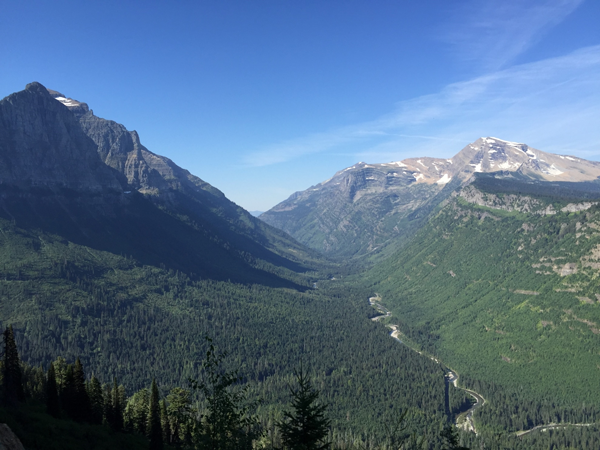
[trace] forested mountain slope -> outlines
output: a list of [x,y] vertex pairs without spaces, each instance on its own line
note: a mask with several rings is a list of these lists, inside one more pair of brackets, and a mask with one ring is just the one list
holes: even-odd
[[[58,93],[50,94],[40,83],[31,83],[25,90],[14,94],[1,101],[0,156],[3,171],[0,177],[1,201],[0,216],[26,229],[34,227],[61,236],[69,241],[118,254],[132,256],[144,263],[172,268],[193,276],[279,285],[294,285],[295,274],[312,270],[319,258],[280,231],[266,225],[227,199],[221,192],[164,158],[150,153],[123,126],[97,118],[87,109],[87,105],[65,100]],[[121,166],[114,161],[124,155],[128,162],[138,166],[141,181],[132,178],[127,165]],[[94,123],[93,132],[82,126],[79,118],[85,109],[86,124]],[[106,145],[101,143],[112,143],[107,166],[102,159]],[[133,142],[132,155],[125,152]],[[121,140],[125,150],[119,154]],[[102,144],[97,145],[87,132]]]
[[475,414],[488,432],[527,429],[537,424],[556,422],[589,423],[600,419],[600,276],[600,197],[596,184],[532,182],[529,178],[498,173],[477,175],[474,182],[453,195],[436,210],[427,224],[402,251],[372,269],[368,275],[373,288],[382,295],[384,304],[393,311],[406,338],[417,343],[459,372],[464,383],[483,395],[489,402]]
[[84,105],[34,83],[0,102],[0,327],[13,323],[24,361],[45,367],[60,354],[71,361],[79,356],[86,368],[104,382],[111,382],[113,376],[129,390],[147,387],[154,376],[164,390],[197,376],[206,348],[205,335],[210,335],[219,348],[230,352],[230,362],[246,376],[252,393],[266,400],[260,412],[266,417],[287,401],[287,384],[302,359],[328,402],[335,429],[350,433],[383,435],[382,420],[398,408],[419,411],[414,423],[437,437],[437,429],[449,419],[443,373],[437,365],[392,341],[384,327],[368,319],[375,313],[367,301],[372,292],[321,281],[337,268],[285,234],[254,218],[225,198],[219,191],[167,160],[144,149],[134,133],[115,123],[96,118]]
[[328,255],[347,257],[378,253],[388,254],[424,224],[430,212],[451,193],[469,180],[474,173],[485,173],[502,171],[511,172],[531,180],[542,180],[556,182],[590,182],[600,177],[600,164],[568,156],[555,155],[531,148],[527,145],[494,138],[480,138],[449,159],[423,157],[382,164],[369,164],[362,162],[338,172],[330,179],[296,194],[259,216],[262,220],[289,233],[301,242]]

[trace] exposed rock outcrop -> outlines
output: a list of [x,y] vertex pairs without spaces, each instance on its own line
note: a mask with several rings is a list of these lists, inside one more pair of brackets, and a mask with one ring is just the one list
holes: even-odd
[[25,450],[21,442],[18,437],[14,434],[7,424],[0,424],[0,450]]
[[0,184],[6,186],[15,186],[22,189],[38,187],[53,189],[67,188],[79,191],[121,191],[122,187],[114,171],[105,165],[98,155],[95,144],[82,130],[77,120],[67,107],[55,100],[40,83],[30,83],[25,90],[11,95],[0,101]]
[[[480,138],[449,159],[423,157],[382,164],[369,164],[361,162],[338,172],[330,179],[292,196],[260,216],[262,220],[287,232],[304,244],[332,255],[347,256],[366,253],[383,246],[418,227],[418,222],[453,191],[467,184],[476,174],[495,173],[500,178],[508,180],[531,180],[551,182],[590,182],[600,178],[600,163],[587,161],[575,157],[549,154],[522,144],[494,138]],[[521,199],[516,195],[502,199],[480,196],[474,191],[465,191],[463,196],[476,203],[507,210],[532,211],[540,207],[534,199]],[[555,210],[538,211],[542,214],[555,214]],[[570,206],[571,209],[584,206]]]
[[67,107],[76,117],[87,136],[93,140],[97,147],[97,151],[102,161],[122,175],[129,189],[134,189],[144,193],[156,194],[165,192],[171,189],[180,190],[190,190],[194,192],[201,190],[209,191],[213,195],[224,198],[223,194],[217,189],[173,163],[169,158],[155,154],[142,145],[137,131],[128,131],[122,124],[95,116],[86,103],[69,98],[56,91],[47,90],[53,98]]
[[142,145],[137,134],[114,122],[96,117],[88,105],[46,88],[38,83],[31,83],[23,90],[0,100],[0,217],[22,228],[35,227],[73,242],[101,250],[130,255],[144,264],[155,265],[161,264],[207,278],[255,282],[260,279],[276,285],[292,285],[268,271],[270,266],[283,266],[292,270],[304,270],[305,255],[313,253],[282,232],[257,219],[228,199],[217,189],[174,164],[171,160],[151,152]]

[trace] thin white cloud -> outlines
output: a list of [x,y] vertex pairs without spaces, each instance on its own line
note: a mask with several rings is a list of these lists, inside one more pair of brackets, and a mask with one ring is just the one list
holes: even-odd
[[443,35],[444,39],[452,45],[455,54],[459,60],[477,64],[485,71],[496,70],[504,67],[537,42],[547,30],[561,22],[581,4],[584,0],[496,0],[490,1],[470,0],[460,4],[452,3],[453,10],[448,21],[450,28]]
[[510,140],[518,140],[548,151],[593,152],[599,152],[600,132],[597,122],[600,115],[600,46],[591,46],[564,56],[516,66],[467,81],[449,85],[437,93],[398,103],[396,110],[375,120],[280,143],[248,156],[245,163],[255,166],[263,166],[291,160],[309,154],[344,148],[345,153],[350,149],[358,158],[377,162],[398,159],[406,153],[428,155],[452,155],[457,149],[457,142],[469,143],[481,136],[492,135]]

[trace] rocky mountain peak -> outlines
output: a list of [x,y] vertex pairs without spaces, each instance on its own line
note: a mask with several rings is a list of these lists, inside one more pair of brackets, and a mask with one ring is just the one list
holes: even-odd
[[68,98],[60,92],[49,89],[47,89],[48,92],[53,98],[69,108],[70,111],[76,114],[84,114],[89,111],[89,107],[86,103],[80,102],[71,98]]
[[[591,181],[600,177],[600,163],[588,161],[567,155],[555,155],[532,148],[525,144],[505,140],[493,137],[482,137],[465,147],[453,157],[449,159],[426,157],[410,158],[395,162],[372,164],[361,162],[338,172],[330,179],[316,186],[317,189],[327,184],[339,183],[341,178],[355,178],[357,173],[362,172],[365,180],[377,181],[383,176],[388,182],[379,184],[380,188],[417,183],[434,184],[442,186],[457,177],[463,181],[467,180],[473,173],[506,172],[517,172],[535,179],[550,181]],[[377,183],[370,183],[371,187]]]
[[418,221],[427,216],[428,212],[458,187],[468,184],[477,173],[494,173],[496,178],[512,177],[534,181],[570,182],[591,181],[600,178],[600,163],[588,161],[571,156],[550,154],[530,147],[525,144],[492,137],[482,137],[464,148],[451,158],[416,157],[387,163],[370,164],[361,162],[339,171],[331,178],[304,191],[298,192],[260,216],[261,220],[284,230],[305,244],[326,253],[345,256],[371,252],[418,225]]
[[549,181],[566,181],[575,182],[596,180],[600,175],[600,163],[589,161],[566,155],[558,155],[545,152],[530,147],[526,144],[508,141],[493,137],[483,137],[468,145],[452,158],[455,167],[466,174],[478,172],[497,172],[501,171],[516,172],[534,179]]
[[45,88],[40,83],[31,83],[31,89],[35,91],[42,91],[57,104],[62,104],[74,115],[84,133],[95,143],[97,153],[102,161],[111,168],[116,170],[117,176],[122,183],[128,185],[127,189],[135,189],[142,193],[158,194],[162,192],[167,194],[173,190],[207,191],[221,198],[225,197],[220,191],[176,165],[168,158],[152,153],[143,145],[137,132],[128,130],[122,124],[96,116],[86,103],[68,97],[60,92]]
[[35,82],[27,85],[25,90],[12,94],[0,101],[0,180],[0,184],[22,187],[67,188],[79,191],[100,191],[108,189],[120,191],[121,186],[114,172],[103,164],[97,153],[95,144],[82,130],[75,116],[40,83]]

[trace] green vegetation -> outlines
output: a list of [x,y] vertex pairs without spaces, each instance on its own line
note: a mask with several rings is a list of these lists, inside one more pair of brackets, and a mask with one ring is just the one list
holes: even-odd
[[[138,233],[156,209],[147,199],[131,197],[127,214],[90,219],[86,227],[64,228],[65,217],[48,213],[43,229],[34,226],[39,208],[21,206],[19,220],[0,218],[0,326],[13,325],[20,351],[27,363],[44,371],[29,369],[28,384],[43,376],[48,401],[43,408],[33,403],[9,414],[17,431],[40,436],[54,426],[76,435],[82,428],[58,424],[70,417],[90,427],[87,433],[106,436],[99,423],[104,419],[114,434],[123,428],[146,436],[159,421],[184,443],[190,433],[187,423],[168,419],[171,414],[187,415],[197,400],[185,388],[188,378],[198,378],[208,346],[201,338],[209,333],[229,355],[222,370],[240,369],[248,398],[263,400],[252,411],[265,430],[277,430],[299,360],[311,361],[308,375],[327,407],[332,431],[327,438],[341,449],[390,441],[389,424],[406,410],[409,422],[402,438],[414,433],[425,437],[425,446],[441,448],[440,431],[471,404],[467,395],[446,385],[441,366],[390,339],[384,326],[368,320],[376,314],[366,300],[377,291],[393,315],[405,337],[461,374],[461,383],[481,393],[489,402],[474,415],[481,434],[467,445],[475,447],[483,442],[527,442],[540,439],[538,431],[518,439],[508,433],[548,423],[594,423],[599,419],[599,286],[600,210],[596,206],[582,212],[559,212],[571,199],[538,197],[541,206],[553,205],[557,215],[543,215],[481,207],[456,199],[436,211],[429,223],[403,244],[402,251],[378,265],[359,280],[347,276],[360,266],[330,264],[301,254],[296,261],[282,257],[302,248],[284,250],[287,241],[283,237],[268,251],[259,250],[242,237],[232,234],[224,241],[205,229],[208,240],[198,239],[204,227],[195,222],[193,209],[164,210],[152,225]],[[557,429],[543,436],[559,436],[565,443],[584,442],[592,428]],[[66,388],[61,399],[80,398],[85,382],[91,405],[66,400],[69,406],[59,409],[51,391]],[[151,421],[141,414],[152,403],[154,415]],[[15,379],[6,363],[2,379]],[[160,401],[149,387],[154,377]],[[115,217],[132,219],[121,226]],[[414,217],[414,224],[424,222],[425,216]],[[82,367],[95,376],[85,379]],[[111,402],[101,406],[100,397]],[[26,415],[36,418],[28,425]],[[172,226],[175,234],[163,233]]]
[[0,314],[3,326],[13,323],[23,359],[31,365],[47,368],[60,355],[70,362],[80,358],[83,366],[104,384],[118,380],[129,393],[148,387],[154,377],[163,396],[175,387],[186,386],[188,378],[197,378],[207,349],[202,337],[209,333],[229,355],[225,369],[239,368],[252,398],[261,398],[264,402],[257,406],[257,415],[267,424],[279,420],[287,398],[287,386],[293,379],[293,370],[302,358],[310,362],[310,378],[328,404],[334,438],[339,442],[384,438],[380,424],[391,412],[391,406],[411,411],[411,428],[428,431],[428,436],[437,436],[437,429],[449,419],[444,406],[445,388],[443,373],[437,365],[390,339],[384,327],[367,319],[376,312],[367,304],[370,293],[357,287],[346,287],[334,281],[319,281],[317,289],[298,290],[257,284],[253,285],[194,278],[180,271],[143,264],[133,258],[88,247],[43,231],[31,232],[3,220],[0,226]]
[[278,421],[277,425],[281,432],[281,439],[285,447],[291,450],[323,450],[331,448],[331,443],[327,441],[331,422],[325,415],[327,405],[318,404],[319,392],[313,388],[310,380],[301,367],[299,371],[295,372],[298,388],[289,387],[292,399],[291,404],[293,411],[283,411],[284,420]]
[[[489,401],[474,416],[480,430],[489,436],[551,423],[592,423],[600,420],[600,331],[600,305],[597,295],[600,291],[600,278],[597,274],[597,249],[600,244],[600,209],[596,206],[578,213],[559,212],[553,215],[510,213],[466,203],[458,198],[443,207],[402,251],[371,271],[368,276],[386,306],[391,309],[406,338],[413,341],[461,374],[461,383],[483,395]],[[555,203],[556,209],[567,203]]]
[[[156,381],[152,381],[150,389],[142,389],[127,398],[125,389],[114,380],[112,386],[106,385],[102,388],[94,376],[86,383],[83,368],[79,360],[69,365],[61,356],[51,364],[46,377],[43,369],[20,364],[17,352],[10,352],[15,343],[13,339],[5,339],[3,367],[9,366],[11,360],[17,364],[18,382],[4,376],[2,380],[3,394],[0,398],[0,418],[7,417],[7,421],[22,438],[27,448],[37,449],[82,447],[91,448],[104,448],[107,443],[122,449],[125,442],[132,442],[136,448],[146,439],[140,438],[145,435],[150,449],[177,448],[236,450],[259,448],[289,450],[300,449],[305,450],[330,448],[331,444],[325,441],[333,436],[338,449],[364,448],[364,440],[355,435],[351,442],[332,433],[330,420],[324,415],[328,405],[314,403],[321,395],[313,386],[311,380],[302,369],[294,373],[299,388],[290,387],[293,412],[286,412],[276,421],[277,433],[271,428],[270,437],[254,411],[260,401],[248,402],[248,386],[237,373],[223,369],[226,353],[218,352],[208,339],[209,347],[202,365],[201,381],[190,380],[191,391],[174,387],[168,396],[161,401]],[[374,444],[371,436],[369,447],[375,450],[395,442],[405,442],[407,437],[394,433],[391,441],[389,434],[382,444]],[[45,403],[48,411],[53,410],[56,396],[59,400],[56,417],[41,413],[41,404]],[[24,392],[15,404],[6,389],[7,385]],[[129,441],[120,436],[124,433],[139,435],[140,439]],[[430,448],[439,448],[436,439],[429,439]],[[192,406],[192,392],[198,393],[196,406]],[[399,422],[404,423],[408,409],[400,417]],[[52,433],[51,428],[60,430],[64,435]],[[77,422],[79,426],[67,423],[66,419]],[[419,443],[427,443],[423,437]]]

